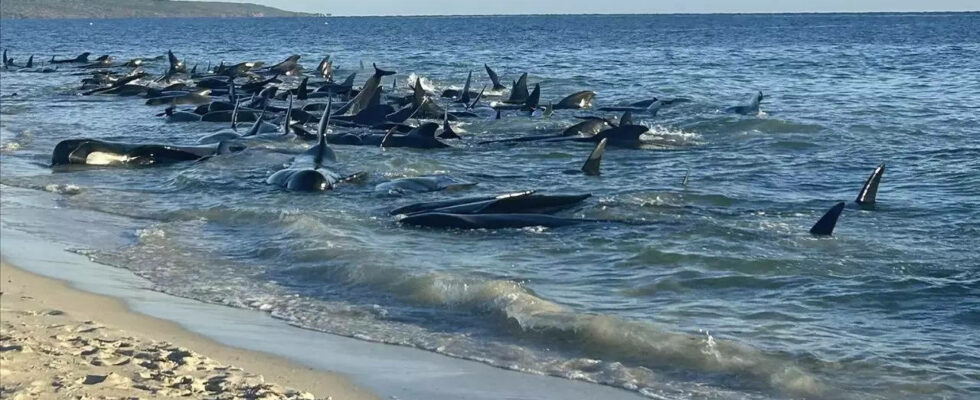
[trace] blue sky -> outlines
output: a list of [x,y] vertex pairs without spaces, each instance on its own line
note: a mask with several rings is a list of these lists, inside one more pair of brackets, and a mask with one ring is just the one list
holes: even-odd
[[801,12],[860,12],[883,11],[980,11],[980,0],[753,0],[501,0],[343,0],[339,1],[321,0],[220,0],[263,4],[289,10],[346,15],[449,15],[472,14],[568,14],[591,13],[740,13]]

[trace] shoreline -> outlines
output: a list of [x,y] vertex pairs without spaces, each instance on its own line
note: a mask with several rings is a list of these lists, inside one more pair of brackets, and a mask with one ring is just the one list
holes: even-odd
[[[220,376],[221,371],[232,371],[236,379],[252,380],[251,386],[227,387],[221,392],[231,393],[243,390],[255,390],[263,384],[279,389],[284,398],[321,398],[373,400],[379,397],[353,384],[345,377],[309,367],[269,354],[227,346],[188,330],[175,323],[131,311],[120,299],[84,292],[57,280],[32,273],[3,259],[0,263],[0,303],[4,319],[3,357],[4,395],[11,395],[62,395],[69,391],[74,395],[123,395],[178,394],[180,389],[169,388],[149,377],[151,371],[163,371],[155,365],[144,367],[136,361],[140,358],[117,354],[113,357],[104,358],[94,355],[89,365],[77,359],[97,350],[83,350],[78,354],[63,349],[75,345],[125,342],[124,346],[156,350],[163,353],[173,349],[190,350],[193,358],[202,360],[198,370],[198,382],[203,389],[206,376]],[[96,385],[83,382],[100,376],[111,378]],[[79,332],[95,332],[88,338],[71,335]],[[129,382],[140,380],[141,374],[145,379],[134,386]],[[184,368],[180,373],[192,373],[193,368]],[[43,362],[43,367],[25,365]],[[37,385],[49,379],[55,379],[49,384]],[[69,331],[62,336],[51,333]],[[185,364],[175,362],[172,367]],[[77,327],[72,329],[56,327]]]
[[[79,217],[68,209],[53,207],[49,202],[58,195],[0,185],[4,193],[4,210],[0,232],[3,261],[29,273],[57,282],[65,287],[118,302],[129,312],[175,327],[227,351],[254,354],[258,363],[274,358],[314,377],[333,376],[346,383],[363,398],[397,398],[403,400],[455,400],[461,398],[476,400],[496,400],[502,398],[532,398],[540,400],[555,400],[571,398],[619,400],[635,400],[645,398],[641,393],[584,381],[499,368],[478,361],[456,358],[416,348],[369,341],[296,327],[261,311],[223,306],[175,296],[153,290],[153,284],[125,269],[97,263],[78,253],[67,250],[81,245],[70,238],[73,233],[48,230],[50,219],[60,220],[63,225]],[[315,386],[303,386],[304,381],[279,379],[272,373],[245,367],[246,371],[262,374],[270,381],[319,394]],[[112,228],[98,234],[100,242],[120,244]],[[118,223],[115,217],[109,217],[109,226]],[[221,354],[201,353],[220,359]],[[234,366],[249,366],[233,360]],[[330,395],[337,400],[349,397]]]

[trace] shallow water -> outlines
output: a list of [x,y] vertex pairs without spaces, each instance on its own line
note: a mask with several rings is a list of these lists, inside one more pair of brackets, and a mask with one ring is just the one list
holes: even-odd
[[[507,83],[526,70],[547,101],[587,88],[598,92],[597,107],[667,95],[695,100],[637,119],[651,128],[641,149],[608,149],[600,178],[561,173],[578,167],[592,148],[576,144],[476,145],[476,141],[546,133],[572,124],[581,112],[559,111],[550,119],[511,116],[494,122],[488,109],[463,125],[465,139],[453,149],[434,151],[335,146],[343,172],[369,171],[369,182],[318,195],[286,194],[264,184],[265,178],[309,145],[301,142],[264,142],[241,154],[160,168],[50,171],[50,151],[60,139],[84,136],[115,140],[190,143],[225,126],[221,124],[166,124],[138,99],[77,96],[78,75],[1,72],[1,99],[2,185],[66,193],[59,206],[99,211],[129,221],[126,244],[78,238],[94,260],[136,271],[166,292],[217,303],[265,310],[298,326],[370,340],[413,346],[507,368],[597,382],[665,398],[971,398],[980,392],[980,351],[972,338],[980,323],[980,207],[980,14],[872,15],[615,16],[185,20],[3,21],[0,42],[20,63],[32,51],[41,59],[87,52],[113,54],[119,60],[174,51],[190,65],[251,60],[274,62],[296,52],[309,69],[325,54],[334,55],[342,76],[372,62],[396,71],[401,92],[412,75],[426,77],[433,89],[459,88],[471,69],[479,86],[488,81],[481,67],[489,62]],[[403,228],[385,214],[388,209],[415,201],[533,189],[549,192],[591,192],[594,197],[566,216],[643,222],[548,229],[452,232]],[[851,201],[868,175],[881,161],[888,164],[875,212],[848,207],[833,238],[811,238],[806,229],[837,200]],[[396,197],[377,193],[373,186],[393,178],[441,174],[480,185],[461,191]],[[734,117],[718,110],[744,102],[757,89],[767,93],[760,116]],[[91,216],[91,229],[98,232],[103,220]],[[56,221],[35,229],[58,230]]]

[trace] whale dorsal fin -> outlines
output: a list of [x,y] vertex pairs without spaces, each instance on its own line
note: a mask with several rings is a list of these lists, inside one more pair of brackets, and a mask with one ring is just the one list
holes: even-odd
[[332,107],[332,97],[328,97],[328,103],[320,120],[317,131],[321,145],[326,143],[326,132],[330,122],[330,111]]
[[587,175],[592,176],[596,176],[600,175],[600,167],[602,156],[603,156],[608,139],[603,138],[596,146],[589,156],[582,168],[582,171]]
[[263,107],[261,114],[258,115],[250,129],[244,136],[255,136],[259,134],[259,131],[263,122],[264,116],[268,106],[266,103]]
[[473,75],[472,71],[469,71],[468,77],[465,84],[462,92],[460,97],[460,101],[464,103],[470,103],[470,98],[469,94],[471,86],[472,76]]
[[289,133],[289,126],[291,123],[291,117],[293,106],[293,98],[292,94],[288,94],[288,106],[282,122],[282,134],[285,135]]
[[240,103],[236,101],[235,103],[234,101],[234,106],[231,118],[231,127],[233,131],[237,131],[237,124],[239,109],[239,105]]
[[885,164],[883,163],[877,167],[869,177],[864,185],[857,198],[856,202],[863,205],[871,205],[875,203],[879,185],[885,171]]
[[237,93],[235,85],[234,78],[230,77],[228,81],[229,89],[229,100],[232,102],[237,102]]
[[825,236],[832,235],[838,220],[845,206],[845,202],[839,202],[820,218],[816,224],[810,229],[810,233],[816,235],[821,235]]
[[304,77],[296,91],[296,98],[299,100],[306,100],[308,92],[308,83],[309,77]]
[[481,90],[478,95],[473,101],[472,103],[467,106],[467,110],[473,110],[482,98],[484,94],[487,87],[486,83]]
[[443,132],[439,134],[439,138],[450,139],[462,139],[452,128],[449,122],[449,113],[447,108],[444,114],[443,127]]
[[388,141],[392,136],[396,130],[397,126],[392,126],[387,132],[384,136],[379,146],[383,149],[386,145]]
[[633,125],[633,116],[632,111],[628,110],[624,112],[624,113],[620,119],[619,124],[619,126]]

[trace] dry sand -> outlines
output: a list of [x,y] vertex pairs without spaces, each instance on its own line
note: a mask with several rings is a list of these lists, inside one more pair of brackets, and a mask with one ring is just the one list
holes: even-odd
[[178,325],[132,312],[118,300],[75,290],[58,281],[38,276],[3,263],[0,267],[0,399],[104,399],[161,398],[252,399],[378,399],[375,395],[352,384],[344,377],[308,368],[271,355],[228,347],[183,329]]

